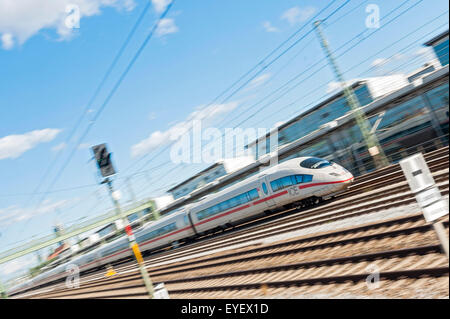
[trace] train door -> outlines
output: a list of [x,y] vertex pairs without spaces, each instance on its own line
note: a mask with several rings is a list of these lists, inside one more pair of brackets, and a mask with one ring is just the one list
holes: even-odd
[[270,208],[272,208],[276,206],[276,203],[274,199],[270,198],[273,193],[269,187],[270,184],[266,176],[261,181],[261,186],[266,205]]

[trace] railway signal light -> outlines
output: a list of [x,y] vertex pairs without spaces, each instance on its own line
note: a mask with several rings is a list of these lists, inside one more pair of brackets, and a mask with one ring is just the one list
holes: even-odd
[[103,177],[107,177],[115,174],[116,173],[111,160],[111,154],[107,150],[106,144],[104,143],[92,147],[92,150],[94,154],[97,165],[97,166],[100,170],[101,174]]

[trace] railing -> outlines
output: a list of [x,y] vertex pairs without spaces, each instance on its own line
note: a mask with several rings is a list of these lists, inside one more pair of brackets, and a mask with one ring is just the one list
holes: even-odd
[[[117,214],[115,210],[111,210],[106,213],[76,224],[76,225],[68,227],[63,231],[67,234],[81,230],[94,224],[111,218]],[[49,235],[34,239],[24,244],[19,245],[4,251],[0,252],[0,260],[8,256],[13,252],[21,251],[37,245],[39,245],[51,240],[55,239],[55,235],[50,233]],[[133,214],[135,210],[139,211],[139,208],[147,204],[149,204],[155,211],[155,207],[151,200],[143,200],[126,206],[122,209],[123,213],[122,216],[127,216]]]

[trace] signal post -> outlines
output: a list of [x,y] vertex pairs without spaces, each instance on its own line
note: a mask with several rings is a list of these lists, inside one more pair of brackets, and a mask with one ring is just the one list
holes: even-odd
[[116,173],[111,160],[111,153],[107,152],[106,144],[101,144],[92,147],[92,149],[96,162],[101,174],[106,179],[101,182],[101,184],[107,184],[108,191],[115,207],[117,216],[122,220],[125,226],[125,230],[132,250],[136,259],[148,293],[151,299],[154,297],[154,288],[147,271],[145,267],[144,261],[137,242],[127,219],[123,217],[117,195],[114,191],[113,185],[110,176]]

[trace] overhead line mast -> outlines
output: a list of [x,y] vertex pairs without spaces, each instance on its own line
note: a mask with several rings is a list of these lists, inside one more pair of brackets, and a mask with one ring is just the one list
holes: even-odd
[[356,97],[351,85],[346,85],[342,73],[341,73],[329,47],[328,43],[324,36],[320,26],[321,22],[320,19],[313,24],[319,38],[321,45],[325,52],[335,76],[341,87],[354,116],[356,122],[361,131],[364,140],[367,145],[368,150],[371,156],[373,157],[376,168],[380,168],[389,165],[389,162],[376,136],[375,132],[371,132],[371,126],[364,113],[362,110],[358,100]]

